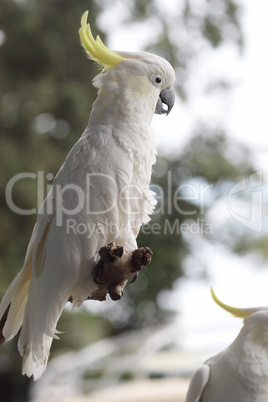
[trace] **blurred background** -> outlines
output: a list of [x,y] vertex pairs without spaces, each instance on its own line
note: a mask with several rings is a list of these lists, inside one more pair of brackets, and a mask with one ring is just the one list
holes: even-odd
[[0,0],[0,190],[1,194],[0,269],[0,297],[22,266],[36,214],[22,215],[9,209],[5,196],[6,189],[15,175],[26,172],[31,176],[16,181],[12,189],[13,202],[18,208],[32,210],[39,206],[64,159],[87,125],[92,103],[97,95],[90,82],[98,72],[97,67],[87,60],[79,43],[78,30],[82,13],[87,9],[94,36],[99,34],[108,47],[116,50],[147,51],[161,55],[171,62],[176,72],[176,105],[168,117],[154,116],[153,128],[158,155],[152,179],[152,188],[157,194],[158,203],[151,222],[142,229],[138,239],[139,246],[150,246],[154,252],[152,264],[128,287],[121,302],[87,302],[73,312],[68,305],[59,321],[60,341],[54,341],[47,370],[41,379],[35,382],[21,375],[21,358],[17,352],[16,339],[0,347],[0,401],[10,402],[41,401],[125,401],[183,401],[192,372],[208,357],[230,343],[237,334],[242,323],[223,312],[212,302],[209,289],[212,284],[218,296],[228,303],[246,307],[267,303],[267,226],[265,222],[267,207],[266,181],[267,177],[267,59],[265,55],[267,30],[265,5],[258,2],[225,0],[130,0]]

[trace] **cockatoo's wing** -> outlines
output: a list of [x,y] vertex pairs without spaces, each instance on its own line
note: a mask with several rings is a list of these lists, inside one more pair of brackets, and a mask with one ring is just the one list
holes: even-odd
[[21,331],[18,343],[18,348],[20,353],[23,357],[23,366],[22,373],[29,376],[34,375],[34,379],[38,379],[45,370],[51,344],[53,337],[57,338],[56,324],[63,309],[68,299],[68,287],[70,287],[69,276],[73,277],[69,268],[68,264],[70,260],[70,253],[66,243],[63,234],[62,228],[56,226],[56,221],[54,216],[40,215],[37,224],[37,232],[32,254],[32,276],[28,294],[28,300],[25,309]]
[[22,324],[24,312],[28,297],[28,291],[31,279],[32,271],[32,254],[36,232],[36,225],[35,225],[32,236],[29,243],[26,255],[24,264],[21,270],[18,274],[14,279],[6,292],[3,297],[1,301],[0,308],[0,317],[2,317],[9,307],[9,311],[8,313],[9,319],[6,321],[2,331],[5,340],[7,341],[13,338],[18,332]]
[[201,402],[201,397],[204,389],[208,381],[210,374],[210,366],[207,364],[203,364],[201,367],[196,370],[191,380],[187,394],[186,398],[186,402]]
[[[114,240],[128,249],[133,249],[137,247],[135,237],[129,228],[128,207],[120,209],[118,205],[117,188],[124,188],[129,181],[130,160],[124,161],[122,149],[115,144],[111,137],[108,148],[99,140],[95,142],[93,134],[89,145],[88,137],[84,136],[76,143],[59,172],[47,197],[40,209],[36,226],[34,243],[32,249],[32,275],[26,308],[18,344],[19,350],[24,359],[23,364],[23,373],[29,376],[33,374],[35,379],[39,378],[45,369],[52,340],[57,334],[56,324],[68,299],[71,298],[74,306],[79,305],[96,289],[96,285],[93,281],[90,273],[97,261],[99,248]],[[84,196],[80,189],[88,189],[88,194]],[[15,329],[20,329],[18,324]],[[98,138],[102,137],[99,132]]]
[[[86,215],[86,204],[79,205],[79,195],[79,189],[86,189],[86,184],[81,180],[86,180],[85,170],[90,174],[94,171],[95,157],[98,153],[96,144],[91,141],[91,151],[88,152],[88,140],[83,136],[70,152],[64,164],[60,170],[50,191],[40,210],[34,232],[34,239],[30,257],[32,275],[26,307],[18,345],[20,353],[24,357],[23,366],[23,373],[29,376],[33,374],[35,379],[39,378],[45,369],[52,338],[57,338],[56,324],[68,299],[72,297],[74,305],[79,305],[88,297],[96,286],[91,277],[90,271],[94,266],[100,247],[105,244],[106,238],[101,232],[96,230],[91,237],[87,236],[89,230],[96,229],[95,221],[99,218],[95,215]],[[103,185],[99,183],[98,190],[90,192],[88,202],[92,207],[102,203],[99,194]],[[21,323],[22,318],[13,330],[13,336]],[[72,220],[72,229],[68,228],[69,220]],[[81,231],[77,232],[77,227],[80,227]]]

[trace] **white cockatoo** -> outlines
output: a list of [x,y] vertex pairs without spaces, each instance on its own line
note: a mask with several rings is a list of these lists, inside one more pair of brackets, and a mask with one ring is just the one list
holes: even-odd
[[99,258],[98,250],[112,241],[130,251],[137,248],[136,239],[142,224],[147,223],[155,205],[155,195],[149,188],[152,166],[155,162],[156,156],[150,125],[154,112],[161,114],[168,114],[173,106],[175,98],[173,87],[175,76],[172,66],[162,57],[143,52],[132,53],[108,50],[99,37],[94,39],[87,21],[88,11],[81,18],[80,38],[87,55],[102,68],[102,73],[94,78],[93,84],[98,90],[98,95],[93,105],[88,125],[83,134],[71,150],[56,177],[50,192],[40,208],[27,251],[23,268],[15,278],[6,292],[0,304],[0,320],[10,307],[2,333],[6,341],[10,340],[21,330],[18,342],[18,349],[23,358],[22,373],[37,380],[45,371],[53,338],[58,338],[56,324],[67,301],[71,300],[74,307],[82,304],[96,289],[91,273]]
[[212,296],[216,303],[236,317],[244,318],[244,325],[237,337],[231,345],[221,352],[210,358],[194,373],[190,383],[186,398],[186,402],[268,402],[268,306],[264,307],[246,308],[242,309],[229,306],[221,302],[216,296],[212,288]]

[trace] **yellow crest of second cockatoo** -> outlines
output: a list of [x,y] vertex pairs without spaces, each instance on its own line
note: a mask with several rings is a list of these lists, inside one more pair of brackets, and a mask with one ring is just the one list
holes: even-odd
[[244,308],[233,307],[226,304],[219,300],[214,291],[212,287],[211,288],[211,294],[215,302],[222,308],[236,317],[241,318],[245,318],[250,315],[262,309],[262,307]]
[[90,25],[87,23],[88,11],[85,11],[82,16],[81,21],[81,27],[79,30],[79,32],[81,43],[86,52],[87,56],[92,60],[96,62],[99,66],[105,70],[109,68],[113,67],[121,62],[124,58],[115,52],[107,48],[102,41],[98,35],[95,40],[91,31]]

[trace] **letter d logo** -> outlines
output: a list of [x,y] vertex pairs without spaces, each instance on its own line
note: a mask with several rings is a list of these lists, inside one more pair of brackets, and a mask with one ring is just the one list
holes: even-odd
[[[236,184],[232,187],[228,194],[227,200],[227,204],[228,210],[231,216],[238,222],[242,225],[256,232],[261,232],[263,228],[263,192],[261,188],[260,188],[263,184],[263,177],[262,172],[260,169],[259,171],[242,180]],[[241,196],[246,196],[246,199],[241,198]]]

